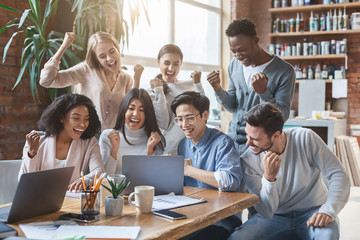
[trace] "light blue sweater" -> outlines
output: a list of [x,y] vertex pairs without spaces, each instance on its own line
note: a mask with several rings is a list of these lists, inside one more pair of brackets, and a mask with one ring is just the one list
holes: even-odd
[[293,96],[295,84],[295,71],[291,65],[274,55],[274,58],[269,65],[265,68],[263,72],[268,78],[267,91],[260,95],[257,94],[253,89],[248,87],[245,80],[243,72],[243,66],[241,62],[235,58],[233,58],[228,68],[229,80],[229,87],[228,92],[222,89],[218,92],[215,93],[218,102],[224,106],[228,111],[233,113],[233,118],[229,125],[229,136],[236,142],[241,145],[241,153],[245,151],[246,136],[245,129],[246,122],[243,118],[244,114],[254,106],[262,102],[270,102],[276,105],[284,113],[285,120],[289,118],[290,107]]
[[[325,144],[318,135],[309,129],[301,128],[284,129],[287,139],[285,151],[280,156],[281,162],[279,171],[274,182],[270,182],[263,176],[264,172],[262,161],[264,154],[254,155],[249,147],[241,157],[241,162],[244,173],[244,179],[250,193],[254,193],[258,195],[260,199],[260,203],[255,205],[255,209],[266,218],[270,218],[275,214],[285,214],[294,211],[305,211],[310,208],[317,206],[321,206],[318,212],[327,214],[334,219],[348,201],[350,190],[350,180],[343,166],[337,158]],[[322,179],[322,175],[328,182],[328,189]]]

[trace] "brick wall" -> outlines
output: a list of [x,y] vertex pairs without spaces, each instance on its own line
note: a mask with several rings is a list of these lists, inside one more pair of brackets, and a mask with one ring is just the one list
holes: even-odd
[[348,124],[360,124],[360,65],[359,60],[360,48],[359,35],[357,34],[347,36],[348,42],[349,42],[348,47],[348,71],[347,75],[348,83]]
[[[47,90],[39,86],[40,103],[34,102],[31,94],[29,80],[27,76],[23,77],[22,81],[18,87],[13,90],[12,89],[20,69],[21,51],[23,44],[23,36],[17,36],[8,51],[6,62],[3,64],[0,63],[0,160],[7,159],[19,159],[22,155],[22,151],[25,141],[25,135],[33,129],[36,129],[36,124],[43,110],[50,102],[48,95]],[[0,2],[20,10],[29,9],[28,0],[3,0]],[[0,55],[2,60],[3,53],[3,49],[13,32],[11,29],[0,35]],[[0,8],[0,26],[2,26],[15,16],[20,17],[19,15],[5,11]],[[43,6],[45,1],[41,0]]]
[[[350,124],[360,124],[360,64],[358,60],[360,52],[359,34],[348,34],[342,36],[348,39],[348,69],[346,77],[348,80],[348,105],[347,132],[349,135],[349,128]],[[271,6],[272,1],[254,0],[232,0],[232,19],[243,17],[248,17],[254,20],[257,26],[257,31],[260,39],[260,43],[263,48],[267,50],[270,43],[270,38],[268,35],[271,30],[271,14],[267,11]],[[297,99],[293,99],[293,107],[297,106]],[[298,97],[297,93],[295,93],[294,98]]]

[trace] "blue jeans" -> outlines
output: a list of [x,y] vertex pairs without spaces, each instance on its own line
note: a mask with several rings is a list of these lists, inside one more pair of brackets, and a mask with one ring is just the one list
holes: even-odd
[[318,240],[335,240],[339,239],[339,228],[338,217],[326,227],[318,228],[320,227],[313,227],[307,228],[306,223],[311,216],[319,210],[319,207],[315,207],[305,211],[296,211],[285,214],[276,214],[270,219],[262,217],[262,214],[257,213],[247,221],[237,230],[230,236],[229,240],[233,240],[244,239],[249,240],[253,239],[256,240],[260,239],[264,240],[279,239],[285,239]]

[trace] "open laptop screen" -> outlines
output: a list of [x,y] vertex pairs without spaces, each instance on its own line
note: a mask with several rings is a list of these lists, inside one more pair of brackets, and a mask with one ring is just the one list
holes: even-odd
[[178,195],[183,194],[184,174],[184,157],[177,155],[164,155],[160,156],[146,155],[124,155],[122,158],[122,172],[131,183],[124,193],[128,194],[134,191],[134,186],[145,185],[155,186],[155,195],[167,194],[173,192]]
[[29,218],[57,211],[61,208],[74,168],[75,167],[64,167],[55,169],[40,171],[23,174],[20,179],[7,219],[2,218],[0,221],[6,221],[10,223]]

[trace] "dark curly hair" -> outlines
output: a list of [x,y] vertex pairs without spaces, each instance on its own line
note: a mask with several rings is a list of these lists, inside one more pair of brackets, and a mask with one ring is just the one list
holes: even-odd
[[88,108],[89,114],[89,125],[80,138],[83,139],[87,139],[92,137],[96,134],[100,132],[101,124],[98,116],[92,101],[87,97],[83,95],[77,94],[64,94],[55,99],[44,111],[38,123],[38,128],[46,133],[46,136],[55,136],[59,134],[64,128],[63,124],[60,120],[64,118],[68,112],[74,108],[80,106],[84,106]]
[[[183,54],[181,50],[177,45],[173,44],[166,44],[168,45],[164,45],[159,51],[158,55],[157,60],[160,61],[161,57],[166,54],[170,53],[177,54],[180,56],[181,62],[183,61]],[[163,85],[163,89],[165,96],[170,90],[167,84],[163,79],[161,74],[159,74],[155,77],[159,79],[160,79]]]
[[281,133],[284,125],[284,117],[281,111],[276,107],[272,104],[268,102],[264,103],[263,103],[256,105],[249,110],[244,116],[245,121],[250,125],[254,127],[261,127],[263,128],[265,133],[270,137],[275,133],[278,131]]
[[171,109],[174,114],[176,115],[176,109],[179,105],[186,104],[192,105],[193,107],[199,111],[201,117],[204,112],[205,111],[209,111],[209,107],[210,103],[209,99],[206,96],[194,91],[186,91],[176,96],[171,105]]
[[231,23],[230,23],[225,32],[226,36],[228,37],[232,37],[242,34],[249,37],[256,37],[257,35],[255,23],[250,19],[248,18],[241,18],[236,20],[235,20]]
[[144,108],[145,116],[145,120],[144,124],[147,137],[150,137],[151,132],[156,132],[161,136],[161,140],[155,147],[155,149],[163,151],[166,144],[165,139],[160,130],[158,126],[154,108],[152,101],[147,91],[141,88],[140,89],[136,88],[131,88],[124,97],[120,105],[119,109],[116,123],[114,129],[122,132],[126,142],[130,145],[133,145],[128,140],[125,133],[125,115],[130,103],[134,99],[139,99],[142,103]]

